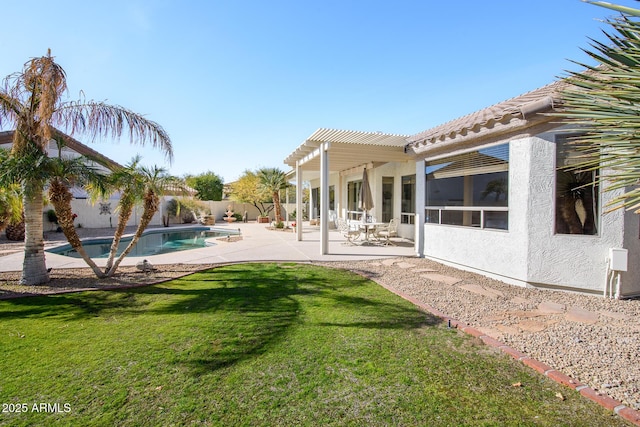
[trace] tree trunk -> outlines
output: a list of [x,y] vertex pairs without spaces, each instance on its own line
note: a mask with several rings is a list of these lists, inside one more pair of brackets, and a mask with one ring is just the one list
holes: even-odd
[[54,207],[57,215],[59,225],[62,229],[65,236],[70,244],[95,273],[98,278],[102,278],[106,277],[102,271],[89,256],[86,252],[78,235],[74,226],[74,222],[71,206],[72,195],[65,185],[56,180],[51,180],[49,188],[49,195],[50,201]]
[[125,232],[127,223],[133,211],[134,205],[133,203],[125,202],[121,202],[119,209],[118,225],[115,231],[109,255],[104,271],[107,276],[109,271],[113,265],[117,250],[123,234]]
[[43,225],[43,187],[41,183],[38,182],[34,183],[28,183],[23,185],[25,220],[25,244],[22,276],[20,280],[20,284],[27,285],[36,285],[45,283],[49,281],[49,276],[46,265],[44,250]]
[[281,221],[281,208],[280,203],[279,192],[274,192],[272,198],[273,198],[275,213],[275,220],[276,224],[280,223]]
[[154,192],[150,191],[145,195],[144,200],[143,210],[138,227],[131,241],[120,256],[115,261],[111,269],[107,273],[108,277],[112,276],[116,271],[119,265],[122,261],[135,246],[143,232],[151,221],[155,213],[158,209],[160,199]]

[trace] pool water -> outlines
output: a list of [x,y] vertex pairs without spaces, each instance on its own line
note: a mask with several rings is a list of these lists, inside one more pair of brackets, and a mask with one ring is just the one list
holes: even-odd
[[[127,256],[134,257],[156,255],[216,245],[207,239],[240,234],[239,230],[219,229],[208,227],[193,227],[186,229],[172,230],[160,229],[146,230],[141,236],[136,245]],[[82,239],[83,246],[90,258],[107,258],[113,238]],[[76,258],[80,258],[79,254],[68,244],[45,250],[48,252]],[[120,241],[116,256],[120,255],[126,248],[132,239],[132,236],[125,236]]]

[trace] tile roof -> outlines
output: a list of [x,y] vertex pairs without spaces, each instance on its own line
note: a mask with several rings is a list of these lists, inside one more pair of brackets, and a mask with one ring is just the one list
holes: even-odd
[[557,107],[561,103],[559,93],[568,84],[561,80],[499,103],[432,128],[414,135],[408,138],[408,147],[416,147],[421,145],[432,144],[470,134],[476,133],[483,129],[489,129],[501,124],[507,124],[514,119],[529,119],[537,113],[544,112]]
[[[69,136],[59,131],[57,133],[64,138],[66,146],[67,147],[72,150],[83,156],[95,159],[106,165],[110,170],[121,166],[116,162],[84,144]],[[0,133],[0,146],[11,144],[13,141],[13,137],[14,131],[5,131]]]

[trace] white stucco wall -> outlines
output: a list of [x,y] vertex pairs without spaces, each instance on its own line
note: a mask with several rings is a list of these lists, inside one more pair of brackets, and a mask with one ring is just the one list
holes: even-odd
[[[528,137],[510,141],[509,195],[509,231],[485,230],[463,227],[425,224],[425,256],[467,269],[481,272],[513,284],[563,288],[598,293],[603,292],[607,271],[607,259],[610,248],[627,248],[629,252],[629,271],[622,274],[622,296],[640,294],[640,265],[637,261],[640,256],[640,217],[620,210],[600,215],[599,232],[596,236],[555,234],[555,147],[553,131],[533,137]],[[613,197],[616,193],[602,193],[600,209]]]
[[623,295],[630,296],[635,296],[640,295],[640,214],[636,214],[630,211],[625,212],[625,224],[624,247],[629,250],[628,267],[628,272],[623,274],[622,278],[621,291]]
[[509,227],[508,231],[432,224],[425,224],[425,232],[424,253],[426,257],[438,260],[461,268],[479,272],[512,284],[522,285],[526,279],[527,267],[527,242],[528,236],[526,230],[527,200],[527,191],[530,169],[528,165],[527,141],[521,140],[510,143],[509,194]]
[[[116,227],[118,222],[118,213],[115,209],[119,200],[109,200],[110,206],[110,214],[100,214],[100,203],[93,204],[87,199],[73,199],[71,202],[72,210],[77,216],[74,222],[77,226],[88,228],[105,228]],[[129,226],[137,226],[143,210],[141,206],[136,206],[127,224]],[[44,209],[44,226],[45,230],[55,230],[55,225],[48,222],[46,212],[53,207],[48,205]],[[156,212],[149,225],[155,226],[162,225],[162,218],[160,212]]]
[[[535,170],[536,180],[530,185],[529,254],[528,283],[574,288],[594,292],[602,292],[605,283],[608,252],[610,247],[621,248],[623,244],[624,215],[622,211],[617,211],[600,216],[598,235],[577,235],[555,234],[555,146],[552,133],[547,133],[531,139],[531,165]],[[600,203],[600,210],[613,195],[609,193],[602,193]]]

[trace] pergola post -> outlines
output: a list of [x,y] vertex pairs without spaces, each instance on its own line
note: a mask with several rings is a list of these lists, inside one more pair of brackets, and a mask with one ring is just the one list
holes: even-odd
[[321,255],[325,255],[329,253],[328,248],[328,233],[329,211],[329,162],[328,155],[329,143],[325,142],[320,145],[320,225]]
[[414,226],[415,230],[414,245],[416,256],[420,257],[424,257],[425,222],[426,186],[426,177],[425,160],[421,159],[416,161],[416,166],[415,209]]
[[302,241],[303,231],[303,206],[302,169],[300,165],[300,161],[296,161],[296,233],[297,241]]

